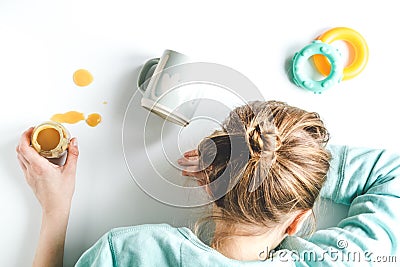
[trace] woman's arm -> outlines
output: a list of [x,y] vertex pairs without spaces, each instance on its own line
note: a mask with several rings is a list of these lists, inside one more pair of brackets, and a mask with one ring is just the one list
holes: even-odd
[[30,185],[42,208],[42,222],[38,246],[33,264],[33,266],[63,266],[63,261],[64,247],[66,231],[68,222],[71,203],[75,187],[76,166],[79,153],[76,138],[72,139],[68,149],[68,157],[65,165],[61,167],[55,165],[39,155],[30,145],[30,137],[34,128],[31,128],[22,134],[20,141],[16,149],[18,160],[27,182]]
[[358,147],[353,147],[332,145],[328,147],[332,154],[331,167],[326,182],[321,191],[321,197],[330,199],[337,203],[348,205],[352,204],[353,200],[358,197],[363,197],[368,193],[374,195],[378,198],[382,196],[392,197],[395,199],[400,197],[399,185],[400,173],[400,154],[390,153],[389,151],[381,149],[373,149]]
[[399,229],[400,217],[398,210],[400,206],[400,154],[391,153],[387,150],[360,148],[341,146],[330,146],[330,150],[333,156],[330,169],[326,183],[321,191],[321,196],[339,203],[350,206],[347,218],[341,221],[336,228],[319,231],[310,239],[316,243],[323,244],[329,243],[334,244],[343,241],[349,251],[354,251],[358,248],[365,252],[372,252],[376,255],[395,255],[399,253],[400,233]]

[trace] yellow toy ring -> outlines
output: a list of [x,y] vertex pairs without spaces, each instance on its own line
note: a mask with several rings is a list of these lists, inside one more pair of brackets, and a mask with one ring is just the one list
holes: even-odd
[[[316,39],[329,44],[335,41],[346,41],[353,49],[354,53],[354,57],[352,61],[344,68],[343,73],[343,80],[347,80],[352,78],[358,75],[365,67],[367,63],[368,59],[368,47],[366,42],[362,35],[352,29],[344,27],[339,27],[328,30]],[[331,68],[328,59],[324,55],[319,54],[312,57],[316,67],[319,72],[324,75],[328,76]]]

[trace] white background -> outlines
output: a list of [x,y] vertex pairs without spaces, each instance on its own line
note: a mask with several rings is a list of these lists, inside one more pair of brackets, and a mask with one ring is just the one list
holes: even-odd
[[[398,26],[400,22],[396,1],[217,1],[105,1],[95,0],[43,1],[1,0],[0,5],[0,89],[2,94],[0,108],[0,266],[29,266],[33,258],[39,232],[41,216],[40,206],[25,182],[16,160],[15,147],[21,133],[29,127],[46,120],[56,113],[76,110],[87,114],[98,111],[103,117],[103,123],[92,129],[83,122],[67,126],[73,136],[78,136],[81,154],[77,174],[77,181],[65,247],[65,266],[71,266],[85,250],[112,227],[138,224],[167,222],[176,226],[186,225],[196,217],[191,210],[166,206],[143,193],[130,176],[123,157],[121,141],[121,130],[124,112],[134,91],[138,70],[147,59],[160,56],[165,49],[173,49],[185,54],[234,68],[252,80],[267,99],[277,99],[305,109],[319,112],[330,130],[333,143],[400,149],[398,118],[399,113],[398,82],[399,45]],[[287,75],[288,61],[295,53],[324,31],[336,26],[345,26],[358,30],[368,42],[370,53],[368,65],[360,75],[318,95],[304,91],[291,83]],[[89,87],[79,88],[72,83],[72,73],[79,68],[86,68],[94,75],[94,81]]]

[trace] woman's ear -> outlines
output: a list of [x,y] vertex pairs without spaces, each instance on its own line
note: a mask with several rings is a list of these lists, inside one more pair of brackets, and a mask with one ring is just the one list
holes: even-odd
[[292,222],[287,228],[286,230],[286,234],[291,235],[293,235],[299,231],[302,226],[305,220],[312,214],[312,210],[310,209],[306,210],[304,210],[298,213]]

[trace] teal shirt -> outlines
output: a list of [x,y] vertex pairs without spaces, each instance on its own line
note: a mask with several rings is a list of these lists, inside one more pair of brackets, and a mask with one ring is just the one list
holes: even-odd
[[[326,182],[321,191],[321,197],[328,199],[336,203],[344,204],[349,206],[348,216],[335,227],[317,231],[310,237],[306,239],[294,236],[287,237],[276,250],[259,254],[260,260],[250,261],[240,261],[227,258],[201,241],[191,230],[185,227],[176,228],[166,224],[150,224],[114,229],[102,237],[88,250],[81,257],[76,264],[77,267],[90,266],[138,266],[143,267],[152,266],[374,266],[383,262],[393,262],[391,266],[399,266],[400,211],[400,156],[384,150],[377,150],[361,148],[351,148],[344,146],[329,146],[332,156],[331,165]],[[270,258],[265,259],[268,253]]]

